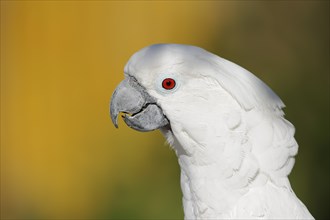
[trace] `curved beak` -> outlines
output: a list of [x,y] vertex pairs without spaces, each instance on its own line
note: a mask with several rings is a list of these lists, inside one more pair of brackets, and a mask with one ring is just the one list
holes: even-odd
[[111,98],[110,109],[110,113],[112,121],[116,128],[118,128],[118,116],[120,112],[125,114],[123,117],[126,124],[130,127],[136,130],[141,131],[150,131],[158,129],[165,126],[169,124],[169,121],[163,113],[161,108],[157,105],[155,99],[148,94],[144,88],[139,84],[135,78],[129,76],[118,85],[113,94]]

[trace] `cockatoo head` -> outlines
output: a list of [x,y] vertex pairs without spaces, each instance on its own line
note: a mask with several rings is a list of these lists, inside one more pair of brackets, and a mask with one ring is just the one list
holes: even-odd
[[195,46],[172,44],[157,44],[142,49],[133,55],[125,66],[125,78],[118,86],[113,94],[110,107],[112,121],[117,128],[117,119],[120,112],[126,113],[123,117],[127,125],[139,131],[148,131],[166,127],[175,127],[182,130],[197,131],[212,124],[216,121],[223,123],[217,115],[228,115],[242,108],[246,110],[258,108],[277,112],[282,115],[281,109],[284,105],[274,92],[261,81],[248,71],[233,63]]
[[[116,127],[119,113],[124,113],[124,120],[128,126],[139,131],[148,131],[160,129],[176,152],[181,169],[181,186],[183,194],[183,202],[186,219],[230,219],[249,218],[254,219],[262,216],[269,218],[306,216],[311,217],[303,208],[292,214],[293,206],[283,206],[287,212],[280,211],[272,217],[273,210],[279,210],[273,207],[269,208],[273,203],[271,198],[276,198],[280,201],[287,200],[290,196],[281,197],[280,193],[268,194],[258,190],[271,187],[275,184],[278,189],[291,189],[287,178],[294,164],[294,157],[299,149],[294,137],[294,127],[284,119],[282,109],[284,105],[278,96],[266,85],[250,72],[235,64],[197,47],[185,45],[171,44],[160,44],[147,47],[139,51],[132,56],[125,67],[125,78],[117,87],[113,94],[110,106],[111,118]],[[265,205],[263,201],[271,201]],[[244,201],[239,198],[249,198]]]

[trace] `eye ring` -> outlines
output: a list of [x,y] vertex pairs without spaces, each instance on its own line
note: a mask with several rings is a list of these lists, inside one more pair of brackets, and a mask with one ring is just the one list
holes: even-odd
[[181,80],[180,75],[166,72],[167,73],[159,73],[159,74],[155,81],[155,88],[158,93],[164,95],[172,94],[178,90],[181,86]]
[[176,84],[176,81],[172,78],[165,78],[162,82],[162,87],[167,90],[173,90],[171,89],[175,88]]

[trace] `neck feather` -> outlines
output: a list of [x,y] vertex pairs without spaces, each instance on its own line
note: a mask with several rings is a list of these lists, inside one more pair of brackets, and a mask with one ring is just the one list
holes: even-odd
[[181,141],[179,142],[178,138],[174,136],[171,130],[162,131],[167,138],[177,155],[181,171],[181,187],[183,194],[183,201],[185,216],[186,219],[206,218],[219,218],[219,216],[226,217],[227,213],[248,190],[248,186],[255,184],[263,184],[266,180],[263,175],[259,173],[258,164],[249,153],[251,147],[242,134],[228,134],[218,139],[216,145],[208,144],[200,144],[185,132],[180,132]]

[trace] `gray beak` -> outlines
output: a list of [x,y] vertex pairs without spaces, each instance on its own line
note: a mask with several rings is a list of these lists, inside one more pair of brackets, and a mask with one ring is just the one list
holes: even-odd
[[134,77],[128,77],[120,83],[115,90],[111,98],[110,109],[110,113],[113,124],[118,128],[118,116],[120,112],[124,113],[123,119],[128,126],[136,130],[141,131],[150,131],[158,129],[163,127],[169,124],[169,121],[163,113],[161,108],[157,105],[155,99],[148,94],[144,88],[137,81]]

